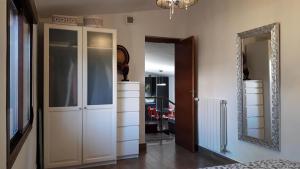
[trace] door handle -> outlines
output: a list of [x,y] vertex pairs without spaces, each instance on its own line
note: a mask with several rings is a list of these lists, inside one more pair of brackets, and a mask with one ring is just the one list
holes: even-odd
[[84,107],[84,109],[87,109],[87,107]]
[[194,100],[195,101],[199,102],[200,99],[197,97],[195,97]]
[[77,109],[82,110],[82,108],[80,107]]

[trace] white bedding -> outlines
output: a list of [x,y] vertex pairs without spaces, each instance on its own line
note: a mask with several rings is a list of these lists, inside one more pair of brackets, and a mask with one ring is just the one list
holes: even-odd
[[259,161],[242,164],[243,163],[231,164],[232,165],[219,166],[204,168],[207,169],[300,169],[300,163],[288,161],[289,160],[262,160],[264,161]]

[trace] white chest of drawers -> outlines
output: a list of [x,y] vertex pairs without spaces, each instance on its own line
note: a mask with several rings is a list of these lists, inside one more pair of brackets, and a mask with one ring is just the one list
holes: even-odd
[[118,82],[117,93],[118,97],[117,116],[117,159],[133,158],[138,157],[139,151],[139,117],[140,105],[139,107],[140,101],[140,82]]
[[247,129],[246,132],[248,136],[260,139],[265,139],[265,119],[264,115],[265,110],[264,101],[264,94],[263,81],[261,80],[248,80],[244,81],[244,110],[246,113],[247,120],[245,121]]

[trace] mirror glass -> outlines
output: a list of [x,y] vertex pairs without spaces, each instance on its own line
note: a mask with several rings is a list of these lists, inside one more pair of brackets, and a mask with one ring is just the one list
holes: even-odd
[[244,135],[255,138],[264,140],[269,142],[271,137],[271,125],[270,108],[271,110],[270,101],[270,66],[271,38],[271,33],[266,33],[258,36],[242,39],[243,70],[243,111],[243,131]]

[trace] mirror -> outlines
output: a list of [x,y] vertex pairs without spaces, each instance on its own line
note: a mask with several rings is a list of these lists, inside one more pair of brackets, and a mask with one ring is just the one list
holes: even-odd
[[280,136],[280,100],[279,57],[279,24],[276,23],[237,34],[237,65],[238,71],[237,75],[238,83],[238,97],[239,129],[239,139],[245,141],[260,145],[278,151],[280,150],[280,142],[279,144]]

